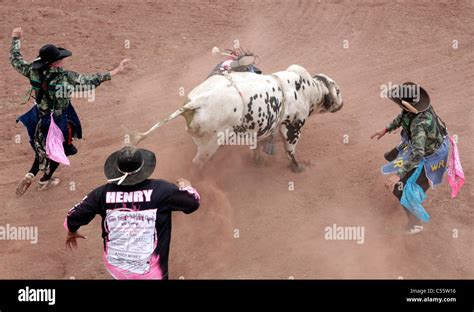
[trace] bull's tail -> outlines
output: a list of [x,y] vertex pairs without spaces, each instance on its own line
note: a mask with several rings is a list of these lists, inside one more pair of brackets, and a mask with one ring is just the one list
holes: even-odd
[[130,138],[131,144],[136,145],[146,138],[147,136],[160,127],[166,123],[180,116],[186,112],[192,111],[198,108],[195,102],[190,101],[164,119],[158,122],[145,132],[131,131]]

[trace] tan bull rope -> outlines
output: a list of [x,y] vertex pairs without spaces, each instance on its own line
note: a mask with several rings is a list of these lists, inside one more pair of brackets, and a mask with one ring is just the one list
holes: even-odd
[[242,113],[242,123],[243,123],[245,111],[245,101],[243,93],[240,91],[236,84],[233,80],[230,74],[223,74],[224,77],[229,80],[230,84],[228,85],[229,87],[232,86],[234,87],[240,96],[242,101],[242,108],[243,106]]

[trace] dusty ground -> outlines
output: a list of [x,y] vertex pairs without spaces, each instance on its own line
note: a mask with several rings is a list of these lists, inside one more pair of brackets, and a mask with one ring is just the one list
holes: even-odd
[[[39,242],[35,245],[22,241],[0,241],[0,278],[110,278],[101,264],[101,245],[99,219],[82,230],[89,237],[75,253],[65,252],[62,223],[68,209],[94,187],[105,182],[101,167],[107,155],[121,147],[124,132],[122,126],[144,130],[183,104],[180,88],[187,92],[202,81],[218,60],[209,52],[213,46],[230,47],[235,38],[261,57],[260,67],[267,73],[283,70],[291,64],[300,64],[313,73],[326,73],[337,81],[342,89],[345,105],[337,114],[312,116],[305,126],[297,151],[298,158],[306,163],[307,170],[297,176],[290,171],[281,144],[275,157],[266,156],[263,167],[256,167],[251,160],[251,153],[245,147],[228,147],[220,150],[202,178],[190,173],[195,147],[184,129],[184,119],[178,119],[162,128],[142,145],[157,152],[158,166],[153,176],[173,180],[180,176],[189,178],[202,193],[202,208],[193,215],[175,214],[170,261],[171,278],[355,278],[474,278],[473,213],[474,192],[470,178],[474,173],[472,135],[473,116],[474,36],[473,3],[469,1],[387,1],[214,1],[142,1],[135,5],[124,1],[1,1],[0,38],[2,50],[0,84],[1,129],[0,158],[0,225],[39,226]],[[43,194],[32,189],[20,199],[14,196],[15,185],[30,167],[33,156],[24,128],[14,123],[15,117],[29,108],[18,104],[29,83],[11,68],[7,59],[11,29],[21,25],[25,31],[22,50],[26,60],[32,60],[43,43],[51,42],[74,51],[66,67],[81,72],[109,71],[124,57],[132,58],[130,70],[99,87],[94,104],[78,98],[74,104],[83,121],[85,139],[79,143],[80,153],[71,158],[72,166],[58,171],[65,183]],[[430,193],[425,206],[433,218],[423,234],[413,237],[404,235],[405,214],[383,186],[384,178],[379,173],[383,153],[398,142],[397,134],[373,143],[368,136],[390,121],[398,112],[397,107],[379,97],[380,86],[389,82],[398,83],[408,80],[419,82],[429,91],[436,110],[459,137],[459,146],[467,181],[458,198],[451,200],[447,183]],[[360,245],[352,241],[328,241],[324,239],[324,227],[334,225],[365,227],[365,243]],[[452,49],[453,40],[459,40],[459,49]],[[21,145],[13,141],[18,133],[22,139]],[[130,40],[130,49],[124,49],[124,40]],[[453,238],[453,230],[458,230],[459,238]],[[348,40],[349,48],[343,49],[344,40]],[[290,182],[295,183],[293,192],[288,187]]]

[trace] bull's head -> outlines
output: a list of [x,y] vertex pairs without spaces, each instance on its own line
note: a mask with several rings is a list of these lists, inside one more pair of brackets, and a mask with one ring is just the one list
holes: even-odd
[[329,112],[333,113],[339,111],[343,106],[343,102],[342,97],[339,86],[334,80],[327,76],[323,74],[318,74],[313,77],[314,81],[319,84],[322,88],[322,98],[320,102],[316,104],[315,111],[318,113],[322,113]]

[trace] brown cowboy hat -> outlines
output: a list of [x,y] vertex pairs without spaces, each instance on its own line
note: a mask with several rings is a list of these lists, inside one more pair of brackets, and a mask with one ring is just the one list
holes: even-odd
[[109,182],[121,185],[135,185],[145,180],[150,177],[154,170],[156,165],[156,157],[154,153],[148,150],[128,146],[130,147],[125,147],[111,154],[107,159],[104,165],[104,172]]
[[397,86],[396,86],[389,90],[387,97],[396,103],[402,108],[409,111],[413,108],[419,113],[427,110],[430,106],[430,98],[426,90],[417,84],[412,82],[406,82],[402,84]]

